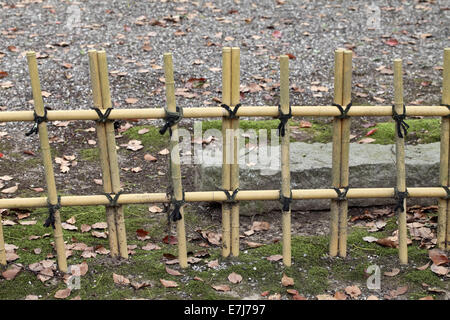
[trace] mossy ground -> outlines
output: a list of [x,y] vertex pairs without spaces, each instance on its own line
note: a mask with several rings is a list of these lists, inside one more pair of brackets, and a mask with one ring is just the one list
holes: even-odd
[[[130,205],[125,208],[126,226],[129,245],[139,245],[127,261],[116,261],[100,254],[95,258],[83,259],[78,251],[73,251],[73,256],[68,258],[69,264],[77,264],[87,260],[89,272],[81,278],[81,289],[72,291],[71,298],[78,295],[83,299],[126,299],[137,298],[160,299],[233,299],[249,296],[258,298],[262,292],[280,293],[284,299],[291,297],[280,283],[283,273],[293,278],[296,284],[289,288],[298,290],[300,294],[312,298],[317,294],[330,293],[338,290],[342,291],[348,285],[358,285],[366,296],[377,293],[365,289],[366,275],[365,270],[369,265],[376,264],[382,268],[382,272],[398,267],[397,250],[392,248],[385,248],[373,243],[364,242],[362,238],[367,235],[382,237],[390,235],[395,227],[395,222],[389,223],[384,231],[371,233],[361,228],[351,228],[348,239],[348,259],[339,258],[331,259],[328,255],[328,236],[292,236],[292,250],[293,264],[291,268],[284,267],[281,262],[270,262],[265,258],[282,252],[281,242],[267,243],[261,247],[253,249],[242,247],[239,257],[222,259],[220,247],[211,247],[207,249],[209,256],[184,270],[175,265],[168,266],[180,271],[184,276],[172,276],[166,272],[162,254],[177,255],[177,246],[165,244],[161,241],[168,231],[164,213],[157,215],[150,213],[146,205]],[[35,240],[28,240],[30,235],[41,235],[52,231],[41,226],[47,215],[45,209],[35,209],[30,217],[37,220],[37,224],[29,226],[16,225],[4,227],[5,242],[20,247],[16,252],[20,257],[15,263],[26,265],[43,260],[50,253],[54,254],[51,237]],[[448,290],[448,284],[429,270],[420,271],[413,267],[426,264],[428,254],[426,250],[420,249],[415,244],[409,247],[410,264],[402,269],[401,273],[394,278],[382,276],[382,290],[393,289],[400,285],[409,285],[407,297],[411,299],[419,298],[430,294],[423,288],[422,283]],[[22,299],[31,294],[40,296],[41,299],[52,299],[57,290],[66,288],[62,280],[42,282],[30,271],[22,271],[14,280],[8,281],[0,278],[0,299]],[[61,211],[63,221],[75,216],[77,226],[104,221],[104,207],[64,207]],[[192,230],[199,228],[211,228],[213,221],[207,221],[198,215],[193,207],[186,207],[186,222],[188,234],[188,249],[189,255],[206,249],[192,239],[195,234]],[[81,242],[91,246],[103,246],[108,248],[108,240],[93,237],[90,232],[70,231],[64,230],[64,240],[68,243]],[[112,273],[123,275],[133,281],[141,282],[148,279],[153,286],[136,290],[129,286],[114,285]],[[240,284],[232,284],[226,279],[232,271],[242,275],[243,279]],[[143,229],[149,232],[150,239],[146,241],[137,240],[136,229]],[[177,281],[179,288],[165,288],[160,284],[160,279]],[[214,290],[211,285],[228,284],[232,292],[222,293]],[[160,246],[161,250],[145,251],[140,248],[150,241]],[[208,267],[206,262],[219,259],[220,268],[215,270]],[[32,251],[36,248],[42,248],[42,253],[36,254]],[[13,219],[13,213],[9,214],[5,219]],[[196,276],[204,281],[194,280]],[[220,228],[219,224],[213,227]]]

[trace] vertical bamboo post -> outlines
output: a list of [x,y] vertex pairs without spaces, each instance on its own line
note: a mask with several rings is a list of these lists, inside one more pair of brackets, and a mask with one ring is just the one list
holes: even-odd
[[[230,177],[231,173],[230,162],[228,159],[229,155],[228,151],[230,142],[228,138],[228,134],[231,128],[229,119],[223,116],[222,123],[222,190],[231,190]],[[222,50],[222,104],[231,105],[231,48],[225,46]],[[222,256],[227,258],[230,254],[231,244],[230,205],[227,203],[222,203]]]
[[[121,188],[120,183],[119,166],[117,156],[114,127],[113,122],[107,121],[105,124],[105,128],[108,154],[110,171],[112,193],[118,194]],[[112,107],[111,101],[108,74],[106,52],[103,50],[97,52],[97,56],[99,72],[99,76],[103,110]],[[122,204],[114,208],[115,214],[116,229],[119,253],[122,258],[128,259],[128,253],[126,233],[123,209]]]
[[[334,118],[333,125],[332,157],[332,186],[338,188],[340,187],[341,172],[341,150],[342,136],[341,132],[342,124],[339,118]],[[339,49],[335,51],[334,70],[334,103],[342,105],[343,74],[344,54],[344,49]],[[338,252],[339,230],[339,201],[332,199],[330,206],[331,215],[330,224],[330,242],[329,253],[332,257],[336,256]]]
[[2,215],[0,212],[0,265],[5,265],[7,264],[6,257],[5,245],[4,238],[2,222]]
[[[45,121],[39,124],[39,137],[42,156],[48,193],[48,200],[51,205],[57,205],[58,199],[56,185],[52,163],[52,159],[49,142],[47,124]],[[27,59],[31,82],[34,104],[35,111],[38,116],[44,116],[44,108],[37,65],[36,54],[32,51],[27,53]],[[57,255],[58,267],[60,271],[66,273],[67,271],[67,262],[59,209],[54,211],[55,227],[54,231],[55,245]]]
[[[98,122],[96,128],[101,167],[102,171],[103,188],[105,193],[112,193],[112,187],[110,170],[106,134],[105,124]],[[96,50],[89,50],[88,54],[89,56],[89,63],[93,100],[94,107],[101,109],[103,113],[106,109],[103,108],[101,91],[98,64],[98,56]],[[109,206],[105,206],[107,224],[108,226],[108,236],[110,251],[110,255],[113,257],[117,257],[119,253],[117,235],[115,216],[115,211],[113,207]]]
[[[438,223],[438,241],[437,243],[439,248],[450,250],[450,200],[446,200],[445,203],[445,209],[442,213],[440,212]],[[442,104],[450,105],[450,48],[445,48],[444,51],[443,80],[443,87]],[[443,128],[446,132],[446,137],[441,137],[441,147],[442,145],[442,141],[444,138],[446,142],[447,154],[446,158],[447,172],[443,172],[445,176],[443,181],[441,181],[442,185],[448,186],[450,181],[450,172],[448,169],[449,161],[450,153],[449,155],[450,133],[449,135],[450,127],[450,117],[443,117],[442,120]],[[443,124],[445,119],[445,125]]]
[[[239,117],[231,120],[233,157],[231,167],[231,188],[233,191],[239,188]],[[231,50],[231,106],[236,106],[240,101],[240,49],[234,46]],[[239,256],[239,203],[233,203],[231,207],[231,252],[233,256]]]
[[[288,122],[285,127],[285,135],[281,137],[281,177],[282,179],[281,192],[284,197],[289,198],[291,194],[290,181],[290,160],[289,156],[290,130]],[[283,54],[280,58],[280,103],[282,114],[288,114],[290,106],[289,87],[289,57]],[[291,211],[289,207],[289,211],[282,211],[282,222],[283,244],[282,250],[283,256],[283,262],[285,266],[290,267],[291,265]]]
[[[341,121],[341,152],[340,187],[348,187],[349,181],[349,156],[350,134],[351,118],[343,118]],[[345,50],[343,56],[343,77],[342,100],[342,105],[344,109],[351,101],[352,59],[352,51],[348,50]],[[348,200],[339,201],[340,212],[339,217],[339,255],[342,257],[346,257],[347,251],[347,229],[348,207]]]
[[[176,124],[170,127],[172,132],[170,140],[170,165],[171,175],[175,200],[180,201],[183,199],[183,195],[180,165],[178,125]],[[173,68],[172,55],[171,53],[164,53],[164,69],[165,75],[166,97],[167,108],[169,112],[176,112],[176,107]],[[184,215],[183,208],[180,208],[181,219],[177,221],[178,252],[179,265],[183,268],[188,267],[187,258],[186,237]]]
[[[398,134],[398,129],[396,125],[395,139],[396,137],[396,166],[397,188],[398,192],[406,192],[406,177],[404,137],[400,138]],[[397,209],[398,220],[399,258],[400,264],[407,264],[408,262],[407,241],[406,198],[403,203],[404,210]],[[403,114],[403,90],[402,67],[402,59],[394,59],[394,105],[395,111],[399,114]]]

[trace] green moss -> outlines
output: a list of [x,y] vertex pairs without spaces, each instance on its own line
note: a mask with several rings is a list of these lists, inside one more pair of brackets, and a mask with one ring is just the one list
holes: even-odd
[[[158,127],[152,126],[146,125],[148,126],[136,126],[131,128],[124,132],[124,136],[131,140],[137,140],[141,141],[144,147],[144,151],[151,152],[159,151],[162,148],[169,145],[169,141],[168,132],[164,135],[160,135]],[[142,129],[149,129],[148,133],[140,134],[137,132]]]
[[419,287],[421,287],[423,282],[431,286],[436,287],[444,287],[444,283],[439,279],[440,278],[429,269],[425,269],[427,270],[412,270],[407,272],[403,275],[402,279],[405,283],[406,284],[415,285]]
[[86,161],[98,161],[99,159],[99,149],[97,148],[88,148],[84,149],[81,149],[80,152],[80,156],[81,160]]
[[[413,135],[417,138],[420,143],[430,143],[440,141],[440,119],[432,119],[429,118],[425,119],[418,119],[406,120],[406,122],[410,127],[408,130],[408,135]],[[369,137],[376,139],[375,144],[393,144],[395,141],[395,122],[385,122],[383,123],[379,123],[374,127],[378,130],[374,134]],[[368,128],[367,132],[371,130],[375,128]]]
[[307,139],[308,144],[309,143],[327,143],[332,141],[332,132],[333,124],[331,123],[326,123],[322,121],[311,121],[312,126],[309,128],[299,128],[299,130],[303,131],[309,135],[309,139]]

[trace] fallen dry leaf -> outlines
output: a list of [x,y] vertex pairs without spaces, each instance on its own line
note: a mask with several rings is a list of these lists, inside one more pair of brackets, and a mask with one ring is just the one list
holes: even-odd
[[388,272],[384,272],[385,277],[386,276],[393,277],[399,274],[400,270],[401,269],[395,268],[393,269],[391,270],[393,271]]
[[142,250],[150,251],[153,250],[159,250],[162,248],[158,246],[158,245],[150,243],[148,243],[148,244],[142,247]]
[[54,296],[55,298],[60,299],[65,299],[70,296],[71,293],[71,289],[69,288],[65,288],[67,289],[62,289],[57,291]]
[[434,264],[432,264],[430,268],[431,271],[439,275],[447,275],[448,271],[449,271],[447,267],[442,266],[438,266]]
[[240,283],[242,280],[242,276],[234,272],[233,272],[228,276],[228,280],[232,283],[237,284],[235,283]]
[[13,280],[21,270],[22,268],[19,266],[13,265],[12,267],[3,272],[2,273],[3,278],[4,278],[7,280]]
[[266,231],[270,229],[270,224],[268,222],[260,221],[254,221],[252,225],[251,229],[255,231]]
[[319,300],[336,300],[336,298],[328,294],[320,294],[322,295],[318,295],[315,297]]
[[294,279],[290,277],[286,276],[288,275],[283,274],[283,276],[281,280],[282,285],[285,286],[285,287],[294,285]]
[[107,227],[107,223],[105,222],[100,222],[93,224],[91,227],[94,229],[106,229]]
[[361,295],[361,291],[358,286],[354,285],[355,286],[348,286],[345,288],[345,292],[350,296],[353,298],[355,298]]
[[371,296],[368,296],[366,300],[379,300],[379,298],[373,295],[369,295]]
[[99,238],[105,238],[106,240],[107,236],[104,232],[102,232],[93,231],[91,232],[92,236]]
[[227,285],[212,285],[211,287],[217,291],[219,291],[226,292],[231,290],[229,286]]
[[408,290],[408,286],[401,286],[403,287],[399,287],[395,290],[391,290],[390,292],[390,296],[394,298],[400,295],[401,295],[405,294]]
[[122,285],[126,285],[130,284],[130,280],[127,278],[121,275],[113,273],[113,280],[115,284]]
[[167,273],[174,276],[181,276],[184,274],[182,274],[178,271],[170,268],[166,266],[166,268],[165,268]]
[[272,255],[266,258],[269,261],[278,261],[282,259],[283,257],[282,255],[276,254],[277,255]]
[[166,288],[173,288],[178,287],[178,284],[174,281],[167,280],[161,279],[160,280],[161,284]]
[[443,250],[437,249],[431,249],[433,250],[429,250],[428,255],[429,253],[429,258],[432,260],[434,265],[439,266],[439,265],[448,263],[449,261],[446,254]]

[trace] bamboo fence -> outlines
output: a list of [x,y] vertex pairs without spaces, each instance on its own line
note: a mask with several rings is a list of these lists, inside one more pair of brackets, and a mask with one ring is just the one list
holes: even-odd
[[[394,106],[351,106],[351,93],[352,55],[351,51],[339,49],[335,51],[334,106],[289,106],[289,57],[280,56],[280,106],[240,106],[240,48],[224,48],[222,50],[222,107],[197,107],[183,110],[183,118],[199,118],[222,117],[223,146],[222,191],[183,192],[179,156],[177,123],[170,123],[170,175],[172,186],[172,199],[165,193],[145,193],[137,194],[123,193],[120,189],[120,180],[113,124],[114,120],[131,118],[138,119],[167,119],[168,112],[176,113],[175,86],[171,53],[164,54],[164,62],[167,108],[129,109],[112,109],[107,68],[106,53],[102,51],[89,50],[90,71],[94,110],[45,110],[42,97],[35,53],[30,51],[27,55],[35,111],[0,111],[0,122],[25,121],[35,121],[38,129],[47,187],[48,197],[0,199],[0,208],[48,207],[54,224],[54,236],[59,271],[68,272],[59,207],[104,205],[107,219],[111,257],[128,258],[123,206],[130,204],[159,203],[178,203],[181,218],[177,221],[178,251],[180,267],[187,268],[186,236],[182,204],[200,202],[222,202],[222,256],[239,256],[239,201],[282,200],[283,261],[286,266],[291,266],[291,221],[290,200],[330,199],[330,256],[346,257],[348,199],[375,198],[398,198],[398,203],[396,207],[399,229],[399,264],[407,264],[406,192],[408,198],[439,198],[437,247],[448,250],[450,246],[450,202],[448,191],[450,179],[449,161],[450,151],[450,48],[444,49],[443,85],[442,106],[404,106],[401,59],[394,60]],[[239,126],[239,117],[279,117],[281,122],[281,114],[297,117],[307,116],[333,117],[332,188],[324,189],[291,189],[289,158],[289,125],[284,126],[285,134],[281,136],[281,182],[279,190],[239,190],[239,173],[238,158],[239,136],[235,133]],[[401,127],[398,120],[396,130],[396,188],[348,188],[350,118],[356,116],[385,116],[404,115],[404,111],[409,116],[442,116],[441,135],[440,186],[407,188],[405,178],[405,136],[400,136]],[[58,197],[54,175],[46,121],[97,120],[97,133],[103,183],[105,195],[73,196]],[[0,222],[0,264],[6,265],[6,258],[2,224]],[[42,121],[36,122],[36,117],[47,117]]]

